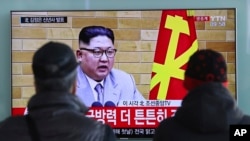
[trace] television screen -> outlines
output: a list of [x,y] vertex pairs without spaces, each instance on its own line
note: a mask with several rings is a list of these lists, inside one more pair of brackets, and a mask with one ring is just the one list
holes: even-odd
[[113,30],[115,37],[114,45],[117,50],[115,57],[114,68],[122,70],[132,75],[135,81],[136,87],[146,100],[125,99],[121,99],[115,105],[98,107],[98,106],[91,107],[87,115],[89,117],[101,121],[110,125],[118,138],[152,138],[155,129],[161,120],[168,117],[174,116],[175,111],[181,104],[182,98],[185,97],[186,91],[183,87],[182,82],[184,77],[184,73],[189,56],[198,49],[212,49],[221,52],[224,56],[227,62],[229,83],[229,89],[234,97],[236,98],[236,41],[235,36],[236,30],[235,13],[235,9],[230,8],[224,9],[169,9],[131,10],[77,10],[72,11],[60,10],[56,11],[52,10],[42,11],[11,11],[11,33],[12,93],[12,116],[23,115],[29,100],[35,93],[33,73],[32,74],[31,63],[34,52],[45,43],[49,41],[56,41],[64,43],[70,46],[76,53],[79,48],[79,43],[78,39],[79,33],[83,27],[95,25],[105,26]]

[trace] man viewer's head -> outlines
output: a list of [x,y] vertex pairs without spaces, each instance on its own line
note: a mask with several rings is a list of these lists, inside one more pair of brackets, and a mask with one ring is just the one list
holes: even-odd
[[45,44],[34,53],[32,64],[32,68],[34,75],[36,90],[37,91],[48,91],[52,90],[69,91],[72,87],[75,81],[76,77],[76,68],[78,64],[75,57],[74,53],[71,48],[67,45],[62,43],[56,42],[49,42]]

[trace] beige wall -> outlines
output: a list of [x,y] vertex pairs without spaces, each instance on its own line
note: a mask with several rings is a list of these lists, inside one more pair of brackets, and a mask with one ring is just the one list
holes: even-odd
[[[66,43],[71,46],[75,51],[78,47],[78,34],[81,28],[81,27],[94,24],[107,26],[113,29],[116,37],[115,45],[118,50],[116,57],[115,67],[123,70],[134,75],[138,88],[146,98],[148,98],[150,78],[152,69],[152,62],[154,58],[154,54],[160,21],[161,11],[122,11],[118,12],[114,11],[99,12],[91,11],[87,12],[81,11],[73,11],[69,12],[13,12],[12,21],[12,91],[13,107],[25,107],[30,97],[34,94],[33,79],[31,67],[31,60],[35,50],[49,40],[54,40]],[[235,77],[235,14],[233,10],[195,10],[195,16],[226,16],[225,26],[210,27],[210,22],[196,22],[196,26],[199,48],[209,48],[222,52],[226,59],[228,68],[229,88],[234,97],[236,92]],[[19,21],[21,16],[68,16],[68,23],[44,24],[21,24]]]

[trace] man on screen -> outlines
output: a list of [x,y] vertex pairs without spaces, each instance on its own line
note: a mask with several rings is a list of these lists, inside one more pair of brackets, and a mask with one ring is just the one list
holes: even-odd
[[78,61],[80,62],[80,66],[77,69],[78,74],[77,79],[77,90],[76,94],[82,101],[85,105],[90,106],[94,103],[98,101],[99,105],[104,105],[108,102],[114,104],[114,106],[118,105],[120,100],[144,100],[144,98],[138,90],[135,83],[134,79],[132,75],[120,70],[113,68],[114,63],[114,59],[116,52],[114,45],[114,41],[115,39],[113,31],[109,28],[101,26],[89,26],[82,29],[79,34],[79,48],[76,53]]

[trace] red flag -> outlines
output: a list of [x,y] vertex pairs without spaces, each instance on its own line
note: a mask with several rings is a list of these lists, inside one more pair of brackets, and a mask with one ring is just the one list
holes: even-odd
[[185,96],[186,92],[183,86],[184,72],[186,68],[186,64],[190,56],[197,50],[198,50],[198,46],[196,32],[193,15],[189,14],[193,11],[187,10],[163,10],[162,13],[157,42],[153,66],[152,67],[152,74],[151,78],[149,99],[156,99],[160,100],[167,99],[181,99]]

